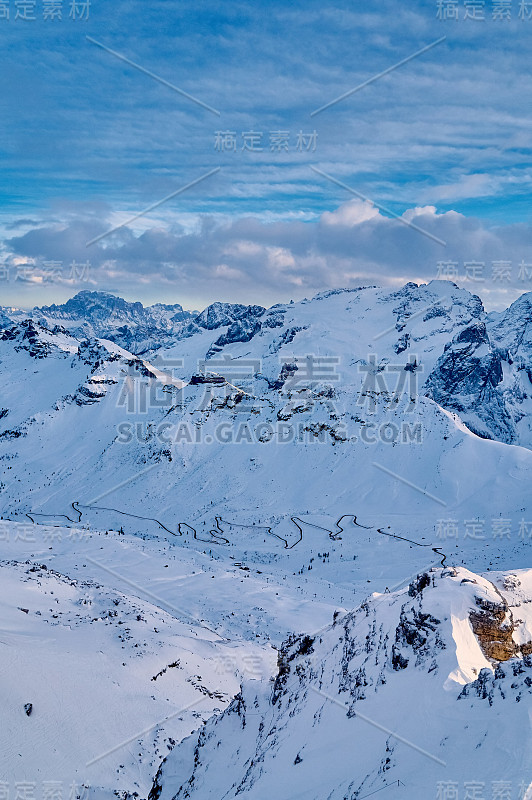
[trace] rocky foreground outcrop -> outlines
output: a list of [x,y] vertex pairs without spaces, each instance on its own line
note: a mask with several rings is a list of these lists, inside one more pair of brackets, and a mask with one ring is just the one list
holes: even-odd
[[491,581],[462,568],[434,569],[417,577],[405,590],[371,597],[357,609],[321,631],[288,641],[279,652],[278,673],[272,684],[247,684],[222,715],[206,723],[199,733],[179,744],[160,766],[149,800],[182,800],[186,798],[262,798],[354,799],[393,785],[396,798],[436,797],[438,784],[474,781],[522,783],[531,775],[530,737],[527,710],[532,694],[532,660],[529,643],[522,639],[532,620],[529,603],[523,603],[523,590],[506,589],[503,575]]

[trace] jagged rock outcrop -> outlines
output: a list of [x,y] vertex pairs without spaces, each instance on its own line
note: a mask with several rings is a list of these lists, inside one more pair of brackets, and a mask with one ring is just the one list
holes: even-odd
[[507,604],[502,598],[498,604],[477,596],[476,603],[478,610],[471,611],[469,617],[473,630],[486,657],[498,661],[506,661],[515,656],[519,649],[512,637],[514,626],[512,617]]
[[[504,627],[509,605],[492,583],[461,568],[432,570],[417,577],[406,590],[371,597],[361,607],[312,636],[293,637],[279,651],[278,674],[272,686],[245,686],[222,716],[205,724],[200,733],[184,741],[164,761],[157,774],[149,800],[236,798],[249,795],[255,798],[303,796],[312,800],[325,797],[335,800],[365,796],[399,780],[395,793],[397,798],[427,797],[440,780],[468,781],[477,770],[484,780],[508,780],[529,761],[527,739],[509,764],[504,752],[490,741],[499,735],[496,722],[503,712],[512,725],[526,724],[526,703],[532,696],[532,658],[509,653],[510,643],[499,636],[499,630],[512,631],[514,626]],[[478,644],[490,648],[497,642],[503,645],[506,664],[489,666]],[[486,703],[493,716],[493,728],[472,705]],[[478,625],[479,639],[468,624],[472,614],[482,615],[483,623]]]
[[56,320],[62,323],[73,335],[84,338],[95,337],[107,339],[134,353],[140,353],[150,349],[160,347],[173,341],[184,325],[194,314],[184,310],[180,304],[167,305],[159,303],[145,308],[140,302],[130,303],[122,298],[106,292],[84,290],[80,292],[63,304],[33,308],[31,316],[46,325],[51,325]]
[[481,436],[510,443],[514,441],[516,435],[513,420],[505,405],[504,396],[498,387],[503,378],[502,362],[499,352],[492,347],[484,322],[475,322],[456,335],[446,347],[425,385],[425,394],[446,408],[457,412],[471,430]]
[[193,323],[199,327],[208,330],[214,330],[221,327],[229,325],[236,320],[241,320],[247,317],[255,317],[260,316],[265,312],[265,308],[258,306],[249,306],[238,304],[215,302],[208,307],[193,319]]

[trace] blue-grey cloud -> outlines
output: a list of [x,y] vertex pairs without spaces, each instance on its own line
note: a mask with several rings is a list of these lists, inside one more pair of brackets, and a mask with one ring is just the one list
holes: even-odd
[[[332,287],[366,284],[395,285],[409,280],[428,281],[437,277],[449,277],[484,297],[488,306],[497,308],[532,287],[532,266],[527,263],[532,244],[532,227],[522,223],[487,227],[483,221],[451,211],[439,213],[431,206],[410,209],[399,218],[390,218],[368,203],[355,198],[311,220],[273,220],[268,222],[253,216],[226,219],[198,216],[196,228],[152,226],[138,233],[126,227],[88,247],[86,243],[109,228],[109,222],[95,219],[72,220],[68,225],[43,225],[6,240],[8,262],[25,261],[37,267],[52,259],[65,263],[91,261],[91,285],[104,290],[116,290],[141,299],[169,299],[197,306],[219,299],[261,302],[285,300]],[[66,280],[54,287],[64,292],[76,287]],[[39,288],[51,292],[46,283]]]

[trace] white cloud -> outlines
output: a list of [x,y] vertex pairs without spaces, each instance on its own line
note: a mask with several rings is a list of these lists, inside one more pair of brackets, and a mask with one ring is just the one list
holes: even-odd
[[324,212],[321,217],[324,224],[334,226],[351,227],[355,226],[379,216],[379,211],[371,202],[365,201],[355,198],[343,204],[336,210],[332,212]]

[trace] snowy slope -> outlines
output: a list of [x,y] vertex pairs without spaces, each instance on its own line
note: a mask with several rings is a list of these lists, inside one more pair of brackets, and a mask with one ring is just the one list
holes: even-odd
[[[39,784],[52,779],[68,786],[74,784],[123,791],[136,791],[145,796],[158,765],[174,744],[199,726],[204,719],[226,707],[239,688],[243,674],[256,681],[271,675],[276,661],[271,649],[222,638],[192,616],[178,622],[172,604],[166,609],[144,597],[139,584],[133,586],[101,567],[102,547],[93,548],[94,558],[80,545],[81,539],[65,538],[64,547],[69,559],[58,565],[55,550],[62,531],[49,529],[42,552],[35,557],[36,543],[25,561],[0,560],[0,675],[0,702],[3,720],[0,735],[0,776],[11,784],[27,781]],[[29,535],[25,527],[3,523],[3,548],[20,554]],[[76,543],[84,553],[85,563],[75,555]],[[56,571],[56,565],[68,570],[74,578]],[[29,716],[24,712],[27,703],[33,705]]]
[[[532,641],[519,645],[512,640],[513,612],[503,588],[510,576],[498,575],[500,587],[466,570],[437,570],[421,575],[404,591],[372,597],[358,609],[318,633],[287,643],[280,653],[277,679],[269,686],[249,687],[234,700],[229,709],[175,749],[161,765],[149,798],[164,800],[183,798],[298,798],[361,798],[390,786],[389,796],[400,798],[438,797],[438,785],[452,783],[461,788],[477,784],[476,791],[490,791],[496,783],[510,788],[512,798],[529,786],[532,764],[529,712],[532,692]],[[497,652],[503,663],[488,658],[503,638],[509,652]],[[519,587],[519,573],[511,575],[510,587]],[[484,624],[483,646],[475,633]],[[530,584],[530,570],[523,575]]]
[[[97,798],[115,790],[146,795],[162,758],[173,748],[157,784],[170,797],[193,776],[208,797],[241,784],[254,796],[364,796],[391,779],[410,797],[436,796],[438,780],[507,779],[495,739],[476,749],[483,727],[504,731],[512,780],[526,779],[526,653],[516,650],[494,689],[491,711],[489,681],[474,685],[481,669],[497,670],[468,627],[477,591],[503,594],[513,615],[512,639],[522,647],[530,641],[531,458],[528,407],[530,298],[526,295],[502,315],[486,315],[478,298],[445,281],[426,286],[327,292],[300,303],[263,307],[218,303],[142,343],[151,349],[136,356],[119,342],[120,303],[88,298],[87,329],[81,310],[75,319],[22,319],[0,331],[0,553],[6,626],[20,659],[15,670],[5,667],[6,758],[2,765],[11,782],[44,772],[49,761],[62,781],[89,782]],[[294,656],[304,689],[284,686],[273,704],[271,677],[276,671],[274,646],[286,658],[318,630],[322,631],[312,646],[327,669],[320,677],[335,698],[345,699],[360,668],[372,675],[371,714],[415,743],[427,733],[427,749],[452,766],[441,774],[439,765],[399,759],[397,740],[387,755],[382,731],[365,732],[362,718],[341,718],[345,711],[315,694],[304,652]],[[367,634],[366,607],[392,642],[405,602],[441,621],[428,635],[437,670],[410,653],[406,669],[394,669],[391,646],[376,646],[356,660],[344,658],[337,631],[358,652]],[[78,717],[68,714],[79,693],[90,730],[91,758],[141,731],[127,747],[88,767],[83,760]],[[173,746],[230,703],[242,686],[242,698],[202,732],[202,753],[194,767],[195,735],[178,748]],[[261,734],[286,723],[286,756],[271,749]],[[160,702],[171,715],[197,694],[210,700],[158,726]],[[223,787],[208,768],[218,736],[220,756],[230,767]],[[414,577],[429,571],[435,585],[412,599],[405,591]],[[436,710],[403,722],[401,716],[419,694]],[[42,682],[32,660],[35,649],[57,682]],[[23,743],[33,720],[55,732],[51,740],[38,728],[29,748]],[[118,309],[105,330],[105,313],[96,326],[101,301]],[[176,652],[188,652],[187,669],[168,668]],[[471,725],[471,749],[459,760],[465,725]],[[31,686],[38,690],[30,718],[22,710]],[[64,684],[66,702],[54,712],[52,699]],[[149,636],[137,615],[157,617]],[[56,620],[49,610],[52,590],[61,607]],[[96,611],[81,607],[87,591]],[[263,770],[247,763],[256,751]],[[478,764],[477,775],[466,776],[468,763]],[[122,618],[107,615],[112,607],[125,610]],[[296,743],[308,749],[297,761]],[[514,661],[525,670],[513,676]],[[95,654],[107,654],[103,668]],[[78,662],[88,668],[73,675]]]
[[[510,449],[470,434],[461,421],[424,396],[426,380],[433,375],[448,343],[476,325],[482,310],[478,299],[443,282],[434,282],[428,287],[408,287],[392,294],[373,289],[336,293],[269,311],[250,340],[248,329],[228,344],[220,344],[233,326],[202,328],[153,356],[153,365],[90,339],[77,343],[60,330],[55,335],[37,326],[40,353],[35,353],[22,326],[3,333],[1,370],[7,387],[15,373],[18,386],[8,389],[3,415],[2,457],[8,462],[11,484],[2,494],[4,511],[64,513],[72,501],[88,502],[152,464],[155,469],[142,480],[150,505],[168,508],[169,520],[193,522],[208,510],[222,513],[265,507],[269,519],[280,512],[284,518],[307,511],[337,514],[376,509],[413,513],[447,507],[463,516],[464,512],[499,514],[509,508],[520,509],[529,453],[519,448]],[[133,484],[126,484],[114,506],[141,514],[145,503]],[[191,378],[201,370],[228,378],[224,386],[191,385]],[[483,413],[495,429],[503,419],[489,405]],[[425,495],[381,471],[382,467],[416,485]],[[398,342],[408,335],[409,346],[398,354]],[[305,366],[309,354],[318,366],[314,373]],[[298,473],[300,480],[288,483],[284,476]],[[251,376],[237,372],[247,362]],[[90,471],[90,493],[84,475]],[[275,508],[281,494],[284,508]],[[507,474],[517,477],[508,486]],[[319,373],[320,364],[330,371]]]
[[[393,294],[374,289],[331,293],[303,303],[274,308],[266,316],[271,320],[250,340],[226,345],[202,367],[227,376],[230,385],[190,384],[215,343],[231,327],[210,328],[228,321],[221,305],[202,317],[208,327],[189,335],[152,362],[140,360],[110,342],[87,340],[79,343],[60,329],[53,333],[28,322],[2,335],[2,365],[6,395],[0,443],[4,473],[1,497],[3,516],[26,521],[28,512],[38,522],[65,514],[98,530],[110,527],[175,543],[192,554],[208,549],[226,567],[228,560],[253,569],[241,576],[261,594],[265,576],[289,586],[296,606],[322,600],[324,622],[336,607],[351,607],[372,588],[381,591],[447,554],[477,570],[514,567],[530,551],[529,450],[475,436],[459,418],[424,396],[424,376],[431,374],[447,342],[471,325],[481,312],[478,300],[446,283],[436,282],[429,287],[406,288]],[[307,630],[306,616],[294,615],[286,598],[276,603],[278,585],[266,606],[256,598],[249,610],[268,620],[269,633],[279,644],[290,632]],[[294,377],[285,365],[301,366],[308,354],[334,359],[335,375]],[[421,376],[394,396],[398,372],[385,367],[411,364],[413,354]],[[396,353],[397,324],[406,325],[417,351]],[[221,582],[218,599],[225,619],[230,618],[233,595]],[[388,384],[363,387],[377,364]],[[402,439],[403,424],[421,431],[420,437]],[[442,530],[450,519],[456,526],[455,538],[447,538]],[[395,442],[378,435],[391,426],[399,433]],[[482,534],[468,535],[467,522],[482,524]],[[245,360],[253,362],[251,376],[236,372]],[[373,360],[370,348],[386,353]],[[345,533],[336,526],[341,517]]]

